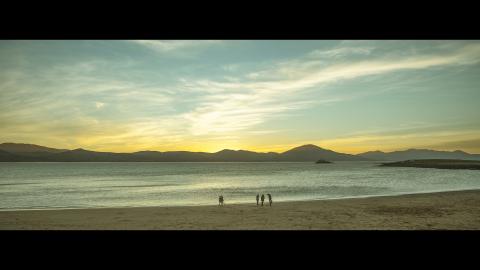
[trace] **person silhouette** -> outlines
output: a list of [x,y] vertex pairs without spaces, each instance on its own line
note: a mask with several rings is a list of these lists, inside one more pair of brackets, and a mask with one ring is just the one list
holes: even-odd
[[223,195],[220,195],[219,198],[219,205],[223,205],[222,206],[224,205],[224,200]]
[[272,203],[272,199],[271,194],[267,194],[269,200],[269,204],[271,207]]
[[263,193],[261,196],[261,206],[265,205],[264,204],[264,201],[265,197]]
[[258,207],[259,204],[259,194],[257,194],[256,197],[256,203]]

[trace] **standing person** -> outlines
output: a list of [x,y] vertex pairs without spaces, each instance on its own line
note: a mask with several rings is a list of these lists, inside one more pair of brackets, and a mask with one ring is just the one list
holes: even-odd
[[269,200],[269,204],[271,207],[272,203],[272,199],[271,194],[267,194]]
[[263,193],[261,196],[261,206],[265,205],[264,204],[264,201],[265,197]]
[[223,195],[220,195],[219,198],[219,205],[222,205],[223,207],[224,201]]
[[259,204],[259,194],[256,195],[256,201],[258,207]]

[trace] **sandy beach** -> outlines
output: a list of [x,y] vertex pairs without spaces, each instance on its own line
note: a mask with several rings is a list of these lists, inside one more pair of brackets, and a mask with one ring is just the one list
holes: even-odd
[[308,230],[313,229],[329,230],[334,229],[366,229],[370,230],[399,229],[480,229],[480,189],[470,191],[462,191],[422,194],[348,199],[274,203],[272,207],[266,206],[262,207],[255,204],[246,204],[218,206],[161,207],[49,210],[0,211],[0,229],[17,230],[27,229],[32,230],[132,230],[159,230],[166,229],[170,230],[251,229],[269,230],[282,229]]

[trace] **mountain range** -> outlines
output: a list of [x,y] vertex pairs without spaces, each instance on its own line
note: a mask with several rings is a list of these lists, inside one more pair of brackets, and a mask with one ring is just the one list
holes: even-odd
[[396,161],[412,159],[457,159],[480,160],[480,154],[471,154],[461,151],[454,151],[452,152],[421,149],[412,149],[387,153],[379,151],[373,151],[355,155],[337,152],[319,147],[315,145],[309,144],[297,147],[281,153],[271,152],[265,153],[241,150],[233,150],[225,149],[214,153],[181,151],[169,151],[165,152],[153,151],[142,151],[130,153],[120,153],[91,151],[79,148],[73,150],[52,148],[32,144],[2,143],[0,146],[0,162],[76,162],[315,162],[319,160],[336,161],[367,161],[371,160],[380,161]]
[[314,162],[320,159],[331,161],[364,161],[368,159],[354,155],[339,153],[310,144],[294,148],[282,153],[271,152],[265,153],[241,150],[233,150],[225,149],[214,153],[181,151],[169,151],[165,152],[153,151],[142,151],[130,153],[97,152],[79,148],[74,150],[58,149],[29,144],[4,143],[0,145],[0,161],[6,162],[11,161],[33,161],[56,162],[269,162],[273,161],[298,162]]

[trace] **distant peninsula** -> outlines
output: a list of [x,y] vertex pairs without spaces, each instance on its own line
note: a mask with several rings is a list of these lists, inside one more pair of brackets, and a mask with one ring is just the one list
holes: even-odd
[[333,162],[331,162],[326,160],[320,159],[318,160],[314,163],[319,164],[329,164]]
[[407,167],[426,168],[449,169],[461,169],[480,170],[480,161],[466,160],[444,159],[425,159],[423,160],[409,160],[397,162],[385,163],[381,164],[381,166],[394,167]]

